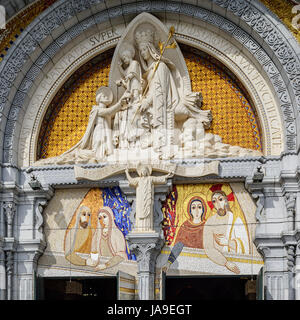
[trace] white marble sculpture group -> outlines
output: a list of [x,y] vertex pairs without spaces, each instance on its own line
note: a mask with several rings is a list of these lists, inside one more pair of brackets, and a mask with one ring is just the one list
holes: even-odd
[[54,164],[125,162],[135,160],[148,161],[190,158],[204,158],[233,157],[249,155],[260,155],[260,152],[222,143],[221,136],[205,133],[205,129],[210,128],[212,117],[210,110],[201,110],[202,100],[201,93],[191,91],[190,80],[183,56],[174,38],[174,28],[167,29],[152,16],[148,15],[148,21],[135,19],[130,23],[117,45],[112,62],[110,74],[109,87],[100,87],[96,93],[96,105],[92,107],[86,131],[82,139],[74,146],[60,156],[37,161],[35,165]]

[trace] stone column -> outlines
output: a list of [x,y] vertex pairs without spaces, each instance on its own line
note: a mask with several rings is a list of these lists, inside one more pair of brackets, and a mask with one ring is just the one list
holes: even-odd
[[286,267],[284,273],[287,280],[287,299],[290,300],[295,300],[295,270],[296,250],[297,242],[295,236],[295,232],[293,231],[291,232],[284,232],[282,236],[282,240],[286,250]]
[[296,300],[300,300],[300,235],[299,231],[296,235],[296,238],[297,244],[295,247],[295,282],[294,280],[295,288],[295,298]]
[[18,207],[18,216],[22,217],[27,217],[27,224],[23,234],[21,231],[18,240],[18,244],[16,252],[17,256],[17,275],[15,280],[16,286],[15,300],[34,300],[36,297],[36,279],[38,260],[43,253],[46,247],[46,244],[43,227],[44,222],[43,211],[47,204],[47,203],[54,193],[52,188],[41,190],[28,190],[20,200]]
[[295,214],[296,198],[296,194],[294,193],[286,193],[285,196],[285,200],[287,212],[287,227],[288,231],[292,231],[295,230]]
[[[246,179],[246,187],[256,202],[257,207],[256,214],[257,223],[256,227],[254,243],[264,259],[264,300],[290,300],[294,299],[294,292],[295,268],[294,264],[295,254],[295,223],[294,219],[295,215],[296,192],[297,192],[294,175],[280,172],[274,172],[271,161],[262,161],[263,165],[261,172],[263,172],[259,179],[254,179],[255,173],[253,176]],[[287,166],[290,170],[291,165],[287,162]]]
[[[24,183],[24,188],[16,194],[17,204],[17,221],[20,226],[14,228],[17,232],[13,233],[13,238],[5,238],[5,249],[7,261],[6,267],[7,275],[7,299],[20,300],[34,300],[36,297],[35,293],[36,285],[37,263],[39,258],[44,251],[46,244],[44,237],[43,222],[44,224],[43,211],[48,201],[52,198],[54,191],[50,185],[34,187],[28,173],[24,173],[24,177],[29,183]],[[8,224],[7,233],[10,234],[10,228]],[[10,206],[6,206],[6,210],[9,210]]]
[[13,232],[13,224],[15,216],[17,210],[14,201],[5,201],[3,204],[4,214],[6,221],[6,228],[5,246],[4,248],[5,254],[6,286],[6,300],[13,300],[13,286],[14,264],[14,256],[15,248],[16,244]]
[[[141,233],[131,232],[126,236],[126,238],[129,244],[129,249],[136,255],[138,266],[138,296],[140,300],[153,300],[155,297],[155,280],[156,260],[164,244],[164,238],[162,228],[163,215],[161,208],[161,202],[165,200],[172,187],[172,180],[168,179],[167,184],[155,186],[153,206],[153,225],[154,231]],[[129,186],[128,181],[124,180],[119,182],[121,188],[131,205],[132,210],[129,216],[133,227],[135,223],[135,214],[136,210],[135,205],[135,189],[130,187]]]
[[7,229],[6,235],[8,238],[12,238],[13,236],[13,224],[14,218],[16,211],[16,204],[12,201],[6,201],[8,202],[4,202],[3,206],[5,218],[6,218],[7,225]]
[[163,246],[164,241],[159,233],[152,232],[154,233],[130,233],[126,236],[127,242],[128,240],[130,250],[135,254],[137,260],[138,266],[138,294],[139,300],[154,300],[155,294],[155,278],[156,260]]
[[289,296],[289,279],[285,271],[285,261],[286,255],[284,247],[283,248],[278,241],[278,246],[273,245],[265,246],[261,244],[257,246],[259,252],[263,255],[264,261],[264,300],[288,300]]
[[6,298],[6,263],[4,247],[4,240],[1,236],[0,241],[0,300],[5,300]]

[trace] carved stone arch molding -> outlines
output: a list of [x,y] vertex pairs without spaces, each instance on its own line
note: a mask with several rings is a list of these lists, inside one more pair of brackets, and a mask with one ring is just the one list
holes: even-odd
[[[258,1],[234,0],[221,0],[201,1],[197,6],[193,5],[194,1],[173,2],[169,1],[147,1],[118,4],[114,1],[92,0],[77,1],[59,0],[45,11],[31,23],[12,46],[0,65],[0,102],[1,118],[0,129],[3,142],[2,159],[4,163],[17,164],[19,154],[27,152],[27,160],[18,164],[27,167],[30,163],[29,157],[32,149],[25,146],[28,141],[19,141],[20,136],[31,139],[31,128],[27,127],[23,117],[29,116],[36,117],[34,106],[31,99],[41,87],[42,80],[49,78],[49,70],[58,63],[60,56],[66,58],[72,47],[82,42],[94,33],[107,32],[101,36],[106,37],[95,51],[95,55],[116,44],[119,36],[116,26],[113,31],[111,27],[119,25],[122,31],[122,23],[126,23],[138,14],[145,11],[169,19],[168,15],[172,14],[172,18],[182,23],[188,19],[196,27],[204,24],[206,28],[222,36],[236,46],[253,64],[262,75],[266,84],[261,83],[261,87],[267,87],[273,91],[274,104],[278,113],[275,118],[281,122],[278,126],[283,126],[284,140],[284,146],[274,153],[278,154],[281,150],[295,152],[298,146],[296,120],[300,106],[300,78],[299,74],[300,66],[300,52],[299,45],[286,28],[262,5]],[[86,61],[84,55],[83,47],[79,48],[77,65],[70,64],[64,68],[65,73],[60,79],[64,79]],[[191,41],[196,43],[195,38],[183,32],[178,36],[178,41]],[[53,88],[35,99],[50,99],[58,88]],[[267,128],[264,133],[264,144],[268,146]],[[241,79],[245,85],[247,79],[240,75]],[[246,70],[235,70],[236,74]],[[267,103],[261,99],[264,104],[267,111]],[[255,90],[250,91],[255,98]],[[271,126],[272,121],[265,121]],[[259,106],[259,95],[256,100]],[[90,53],[89,60],[94,54]]]

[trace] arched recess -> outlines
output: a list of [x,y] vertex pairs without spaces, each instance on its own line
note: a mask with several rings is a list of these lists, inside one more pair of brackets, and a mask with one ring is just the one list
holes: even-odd
[[[227,40],[225,34],[218,34],[206,27],[199,25],[192,25],[187,22],[179,22],[166,18],[164,22],[168,25],[175,25],[177,31],[176,36],[177,40],[188,45],[206,52],[214,57],[228,67],[242,83],[250,95],[255,106],[259,117],[263,135],[263,150],[265,150],[265,155],[278,155],[283,149],[283,139],[282,132],[284,131],[280,115],[277,111],[279,108],[273,88],[269,85],[267,75],[262,72],[249,57],[243,53],[237,42],[230,39]],[[125,24],[120,24],[111,29],[107,29],[101,32],[110,35],[110,40],[99,44],[97,41],[101,36],[97,30],[87,38],[82,41],[78,41],[75,46],[66,53],[48,72],[47,76],[40,79],[40,86],[30,100],[31,110],[25,114],[20,136],[20,148],[18,164],[21,166],[28,166],[33,164],[36,159],[36,152],[41,124],[48,107],[57,92],[68,78],[81,66],[86,63],[96,55],[107,50],[116,45],[119,38],[125,28]],[[268,110],[265,110],[264,97],[268,97]],[[73,57],[72,63],[66,64],[66,57]],[[277,124],[273,126],[273,133],[270,124],[272,119]],[[54,75],[50,82],[50,75]]]
[[[127,23],[132,17],[141,12],[146,11],[162,17],[172,14],[175,21],[182,22],[186,20],[192,21],[193,26],[204,24],[218,33],[225,33],[227,37],[239,44],[240,51],[248,57],[260,72],[266,75],[265,79],[272,90],[276,100],[277,110],[281,115],[283,126],[285,151],[295,151],[297,147],[296,117],[298,117],[297,109],[300,104],[299,91],[300,82],[299,71],[299,46],[284,26],[272,15],[264,15],[266,8],[257,1],[246,1],[224,0],[202,1],[196,7],[193,1],[180,2],[164,1],[148,1],[117,4],[109,1],[89,0],[80,2],[60,0],[46,10],[36,19],[29,26],[11,48],[0,66],[1,81],[0,86],[0,100],[2,113],[1,124],[1,135],[3,139],[3,163],[18,164],[18,150],[23,151],[19,147],[19,139],[24,116],[28,109],[29,102],[42,78],[47,74],[60,55],[66,54],[76,39],[88,36],[93,28],[97,28],[100,33],[106,28]],[[113,35],[109,41],[115,40]]]
[[[203,110],[211,110],[213,117],[212,126],[206,131],[221,136],[223,142],[235,146],[261,151],[262,149],[260,125],[257,121],[257,116],[254,111],[252,100],[236,77],[225,66],[208,54],[192,47],[179,43],[190,78],[190,84],[195,92],[201,92],[203,96]],[[36,160],[57,156],[68,150],[80,140],[85,132],[91,108],[95,103],[95,92],[101,86],[106,86],[113,82],[109,75],[113,73],[112,69],[114,49],[110,49],[90,60],[76,71],[66,83],[60,89],[48,107],[39,131],[39,135],[35,150],[36,150]]]

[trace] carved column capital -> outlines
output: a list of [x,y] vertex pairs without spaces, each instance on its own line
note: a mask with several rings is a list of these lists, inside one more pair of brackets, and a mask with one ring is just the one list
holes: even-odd
[[156,233],[153,233],[150,237],[146,234],[137,234],[139,235],[130,234],[126,237],[129,243],[129,248],[135,255],[137,259],[138,267],[138,272],[144,272],[155,273],[156,259],[159,254],[164,242],[162,238]]
[[156,261],[157,257],[159,254],[164,243],[163,239],[159,233],[152,232],[144,233],[137,233],[131,232],[126,236],[127,242],[128,240],[130,250],[135,254],[137,260],[138,268],[138,278],[139,282],[138,287],[138,294],[140,300],[153,300],[155,295],[154,292],[155,288],[154,281],[155,277]]
[[5,216],[8,224],[12,224],[14,216],[15,216],[16,210],[16,204],[12,201],[8,201],[10,202],[4,202],[3,205]]
[[257,246],[257,250],[261,253],[265,260],[267,258],[271,255],[271,248],[267,246],[262,244],[258,244]]

